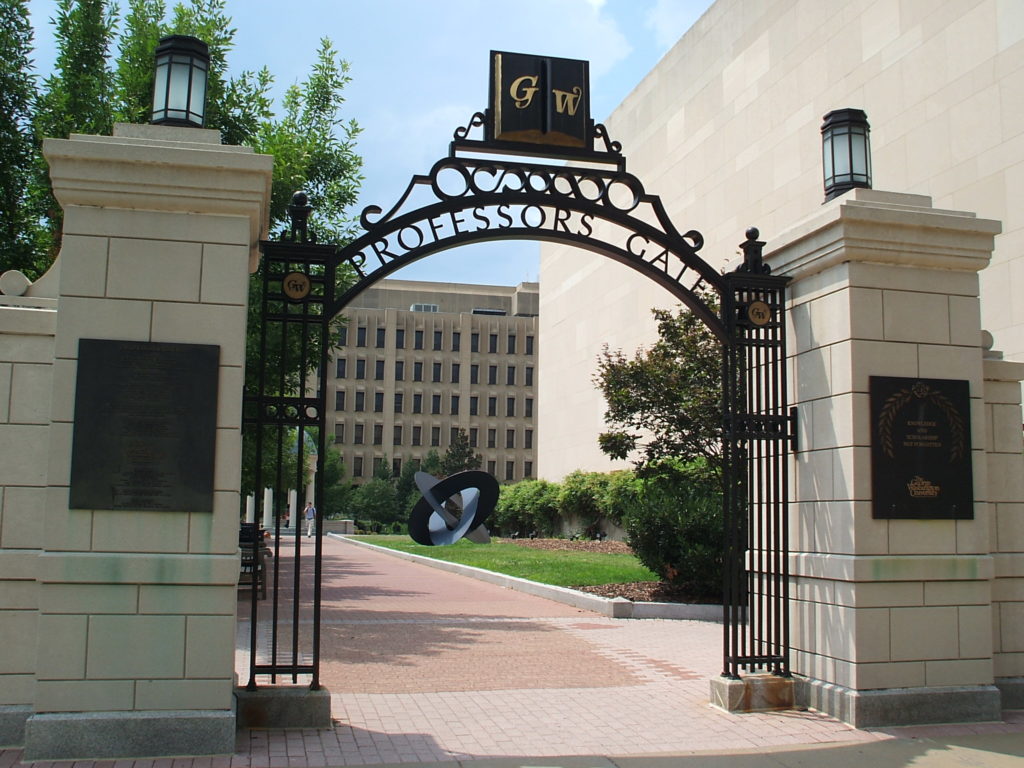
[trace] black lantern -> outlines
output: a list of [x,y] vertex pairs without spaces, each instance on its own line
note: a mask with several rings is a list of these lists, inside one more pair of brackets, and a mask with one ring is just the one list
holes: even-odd
[[859,109],[847,108],[826,113],[821,129],[823,146],[824,189],[826,202],[854,188],[871,188],[872,182],[871,176],[870,129],[865,112]]
[[162,37],[156,49],[155,60],[156,67],[151,124],[203,127],[204,121],[209,52],[207,44],[194,37],[178,35]]

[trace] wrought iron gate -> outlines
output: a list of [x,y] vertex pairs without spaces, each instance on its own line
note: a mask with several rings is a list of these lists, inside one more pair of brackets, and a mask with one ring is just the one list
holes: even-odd
[[[762,260],[758,230],[748,230],[742,266],[723,276],[698,255],[704,240],[696,229],[678,233],[657,196],[646,193],[640,180],[627,172],[620,146],[588,118],[580,124],[582,146],[552,146],[496,138],[493,107],[455,131],[449,154],[436,162],[427,175],[414,175],[404,195],[388,213],[370,205],[360,217],[365,233],[343,248],[316,244],[305,223],[311,208],[299,193],[291,205],[292,227],[279,241],[263,242],[260,367],[245,398],[244,425],[256,447],[250,453],[257,490],[271,483],[277,513],[287,505],[285,488],[304,488],[308,458],[314,449],[321,478],[327,439],[325,396],[334,320],[354,296],[401,267],[438,251],[475,242],[504,239],[544,240],[574,245],[619,261],[658,283],[699,316],[722,345],[725,556],[723,674],[732,677],[758,669],[789,675],[788,545],[788,459],[795,419],[788,409],[785,338],[785,278],[772,276]],[[269,622],[259,625],[260,602],[254,588],[251,603],[249,687],[255,689],[257,675],[311,676],[313,689],[319,687],[323,488],[315,484],[316,528],[311,569],[301,536],[284,539],[278,513],[274,515]],[[483,154],[548,156],[569,162],[565,166],[516,159],[479,157]],[[428,190],[435,198],[418,207],[404,208],[414,192]],[[700,295],[704,287],[719,294],[720,310],[715,313]],[[468,139],[470,131],[483,127],[484,141]]]

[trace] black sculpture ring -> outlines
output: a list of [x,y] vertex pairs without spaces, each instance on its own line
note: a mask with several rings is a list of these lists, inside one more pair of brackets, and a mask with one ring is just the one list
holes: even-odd
[[[439,481],[428,473],[416,472],[415,482],[422,495],[412,510],[409,520],[409,532],[412,539],[422,545],[445,545],[454,543],[464,536],[483,542],[489,541],[489,536],[482,524],[496,507],[499,491],[498,481],[488,473],[477,470],[468,470],[451,475]],[[461,494],[461,516],[456,516],[447,506],[453,497]]]

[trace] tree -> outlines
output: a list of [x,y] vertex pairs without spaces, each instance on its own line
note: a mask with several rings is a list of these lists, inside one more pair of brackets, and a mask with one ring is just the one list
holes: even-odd
[[458,428],[453,432],[450,445],[440,463],[440,472],[444,477],[460,471],[478,469],[482,463],[482,456],[474,452],[470,445],[467,433],[462,428]]
[[441,465],[441,459],[436,449],[431,448],[426,455],[421,463],[420,468],[423,472],[436,477],[442,474]]
[[34,150],[31,126],[31,109],[36,88],[35,77],[31,72],[32,29],[29,22],[27,0],[0,0],[0,202],[0,227],[0,272],[10,268],[37,274],[35,247],[36,228],[29,206],[27,191],[34,168]]
[[[693,313],[681,308],[674,313],[663,310],[652,310],[658,325],[659,339],[648,349],[640,348],[630,360],[620,351],[612,351],[606,346],[598,359],[598,369],[593,379],[606,399],[605,423],[612,428],[598,437],[601,450],[613,458],[625,459],[638,450],[642,452],[636,462],[640,473],[660,460],[672,457],[686,462],[703,461],[717,475],[721,470],[721,344]],[[706,292],[702,297],[713,309],[717,304],[714,293]]]

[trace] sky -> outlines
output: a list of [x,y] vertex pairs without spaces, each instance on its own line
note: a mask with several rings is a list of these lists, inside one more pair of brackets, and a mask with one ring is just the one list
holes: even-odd
[[[602,123],[708,7],[712,0],[359,0],[306,0],[286,6],[281,0],[227,0],[227,10],[237,31],[234,50],[228,54],[229,75],[266,66],[275,77],[275,96],[306,77],[322,37],[330,38],[351,69],[342,116],[355,119],[363,129],[356,146],[364,161],[362,191],[354,215],[370,204],[388,211],[404,191],[412,175],[425,172],[446,153],[454,130],[467,124],[473,113],[486,109],[490,50],[499,50],[590,61],[592,117]],[[539,243],[515,241],[456,248],[413,263],[392,276],[403,279],[507,285],[538,279]],[[29,5],[36,40],[35,63],[38,74],[47,75],[55,57],[51,23],[57,0],[30,0]]]

